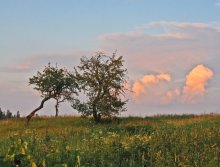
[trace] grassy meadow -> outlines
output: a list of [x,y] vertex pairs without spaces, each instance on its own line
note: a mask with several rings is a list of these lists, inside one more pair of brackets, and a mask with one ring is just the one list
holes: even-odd
[[55,118],[51,117],[37,118],[32,119],[29,127],[24,127],[24,119],[18,119],[0,120],[0,167],[9,167],[13,166],[30,167],[120,167],[161,167],[165,166],[170,167],[216,167],[220,166],[220,115],[202,115],[198,116],[190,115],[185,115],[181,116],[159,116],[142,118],[134,117],[121,118],[113,120],[106,120],[102,123],[98,124],[94,124],[90,118],[70,117],[61,117]]

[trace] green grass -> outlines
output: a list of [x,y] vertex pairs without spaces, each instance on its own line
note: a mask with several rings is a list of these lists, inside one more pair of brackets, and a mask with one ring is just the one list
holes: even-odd
[[24,127],[24,119],[0,120],[0,167],[14,166],[19,163],[22,166],[59,167],[73,167],[77,166],[92,167],[120,167],[169,166],[185,166],[205,166],[216,167],[220,166],[220,115],[200,115],[202,116],[188,115],[179,116],[174,115],[160,116],[142,118],[136,117],[119,118],[112,121],[106,120],[100,124],[95,124],[88,118],[72,117],[46,118],[34,118],[31,122],[29,127]]

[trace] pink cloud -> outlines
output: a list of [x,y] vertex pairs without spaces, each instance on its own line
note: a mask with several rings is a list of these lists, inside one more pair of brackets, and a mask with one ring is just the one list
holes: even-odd
[[165,73],[154,75],[146,75],[139,79],[135,81],[132,87],[134,94],[135,99],[139,102],[141,102],[161,105],[168,104],[174,104],[172,103],[180,104],[182,103],[187,104],[191,104],[197,102],[199,102],[206,92],[206,88],[208,81],[214,76],[213,71],[201,64],[196,66],[195,66],[186,77],[186,80],[183,87],[176,87],[172,81],[171,83],[171,77],[170,75]]
[[190,37],[190,35],[178,33],[175,33],[171,34],[163,34],[155,35],[160,38],[177,39],[189,39]]
[[20,63],[22,64],[17,64],[15,65],[15,69],[20,70],[28,70],[32,68],[30,67],[32,67],[30,63]]
[[201,97],[205,94],[206,90],[206,88],[208,81],[212,78],[214,74],[212,70],[205,66],[200,64],[193,68],[189,74],[186,77],[185,85],[183,89],[183,102],[189,103],[193,103],[197,100],[196,99]]
[[151,75],[153,74],[149,75],[146,75],[139,79],[134,82],[132,89],[134,93],[135,97],[137,97],[144,96],[148,94],[149,88],[150,90],[152,85],[156,85],[160,83],[161,82],[165,81],[169,81],[171,80],[171,76],[169,74],[161,73],[163,74]]
[[185,28],[192,27],[190,28],[202,29],[211,27],[210,24],[195,22],[170,22],[163,21],[159,22],[153,22],[146,24],[142,26],[139,27],[142,28],[157,27],[172,27]]
[[26,72],[30,72],[32,70],[33,66],[29,63],[20,63],[22,64],[17,63],[19,64],[5,66],[1,67],[0,68],[0,72],[9,73],[15,73]]
[[132,32],[123,33],[117,32],[109,34],[104,34],[98,37],[99,40],[104,41],[113,40],[117,40],[119,38],[124,39],[122,38],[126,39],[127,37],[136,38],[143,37],[141,36],[145,35],[144,33],[140,32],[130,31]]
[[[216,55],[220,54],[220,50],[218,44],[220,42],[220,38],[219,25],[215,24],[201,23],[179,22],[154,22],[146,24],[148,28],[136,29],[136,31],[132,31],[123,33],[103,34],[99,39],[101,40],[100,48],[105,51],[109,52],[109,53],[116,49],[125,57],[127,66],[130,70],[135,75],[143,71],[151,71],[155,72],[162,71],[166,71],[170,73],[183,73],[194,65],[204,63],[210,60],[209,55]],[[162,28],[162,32],[160,31],[154,31],[156,27],[155,26]],[[149,25],[153,31],[149,30]]]
[[205,66],[201,64],[200,64],[196,66],[187,74],[185,82],[183,87],[181,88],[174,88],[170,90],[168,90],[165,94],[163,98],[162,96],[162,101],[166,104],[175,102],[187,104],[192,104],[200,101],[205,94],[206,92],[208,81],[212,78],[214,74],[212,70]]
[[177,88],[173,90],[169,90],[164,94],[166,95],[162,96],[161,101],[163,104],[168,104],[176,102],[178,102],[179,99],[181,95],[181,90],[178,88]]
[[[220,27],[218,23],[201,23],[179,22],[153,22],[155,23],[150,23],[140,26],[133,31],[122,33],[105,34],[99,38],[101,43],[99,47],[111,54],[112,51],[117,49],[120,54],[124,56],[126,65],[128,69],[130,77],[135,81],[132,86],[135,96],[136,102],[141,102],[142,104],[155,105],[182,105],[180,104],[190,105],[190,101],[185,100],[186,97],[191,97],[194,101],[199,103],[203,101],[202,96],[206,95],[206,91],[200,94],[201,98],[197,95],[187,92],[184,88],[186,84],[184,79],[189,69],[199,64],[207,64],[217,70],[220,51],[219,47],[220,39]],[[144,74],[145,71],[152,73],[160,73],[164,71],[173,76],[173,81],[161,81],[157,83],[148,82],[148,84],[144,84],[143,77],[137,78],[140,74]],[[206,88],[208,82],[206,82],[205,87]]]

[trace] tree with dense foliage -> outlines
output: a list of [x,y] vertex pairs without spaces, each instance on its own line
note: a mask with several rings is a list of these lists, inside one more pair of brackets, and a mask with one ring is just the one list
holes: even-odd
[[55,99],[56,101],[56,106],[55,104],[56,112],[56,116],[58,116],[58,108],[60,103],[65,101],[68,100],[72,100],[74,99],[73,94],[77,96],[77,90],[78,86],[75,80],[75,79],[74,75],[63,68],[54,67],[50,65],[50,63],[44,68],[43,72],[37,72],[37,75],[30,78],[29,79],[29,84],[36,86],[33,88],[39,92],[40,92],[42,98],[43,98],[39,107],[38,107],[34,110],[27,116],[25,117],[27,118],[26,123],[28,124],[30,120],[35,114],[38,110],[42,109],[44,105],[44,103],[50,99]]
[[83,116],[87,116],[92,115],[95,122],[99,122],[102,116],[107,117],[118,114],[122,111],[126,111],[125,105],[128,100],[123,100],[122,94],[123,96],[126,90],[127,76],[126,78],[127,70],[123,66],[124,61],[122,56],[117,57],[115,52],[112,56],[108,56],[102,53],[98,53],[90,58],[85,57],[81,58],[81,62],[79,66],[75,69],[77,81],[79,82],[80,88],[86,97],[87,97],[85,103],[81,100],[75,101],[72,106],[72,107],[80,112]]

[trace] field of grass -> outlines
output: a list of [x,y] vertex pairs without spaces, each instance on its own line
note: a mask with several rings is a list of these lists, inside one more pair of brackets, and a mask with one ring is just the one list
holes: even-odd
[[111,121],[107,120],[103,123],[99,124],[94,124],[89,118],[71,117],[47,118],[34,118],[31,122],[29,127],[24,127],[24,119],[20,119],[0,120],[0,167],[20,166],[25,167],[81,167],[157,167],[161,167],[165,166],[170,167],[188,166],[203,167],[216,167],[220,166],[220,115],[203,115],[199,116],[187,115],[181,116],[159,116],[143,118],[134,117],[122,118]]

